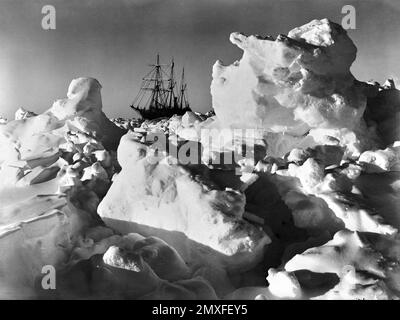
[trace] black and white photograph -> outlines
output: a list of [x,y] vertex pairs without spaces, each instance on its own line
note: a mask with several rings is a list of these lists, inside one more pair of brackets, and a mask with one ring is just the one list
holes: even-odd
[[171,315],[177,318],[214,315],[247,316],[277,300],[312,300],[310,307],[322,300],[400,300],[400,0],[0,0],[0,300],[141,300],[130,305],[146,308],[147,317]]

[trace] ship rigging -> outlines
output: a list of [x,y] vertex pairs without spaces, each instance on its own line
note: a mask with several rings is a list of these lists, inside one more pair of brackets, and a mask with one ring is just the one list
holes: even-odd
[[130,107],[140,113],[141,116],[146,119],[153,119],[163,117],[170,117],[174,115],[182,115],[186,112],[191,110],[189,104],[187,93],[187,85],[185,81],[185,74],[183,68],[179,87],[177,84],[174,73],[175,64],[173,58],[170,64],[160,64],[159,56],[157,53],[156,62],[157,63],[149,65],[152,69],[150,71],[143,79],[140,90],[132,103]]

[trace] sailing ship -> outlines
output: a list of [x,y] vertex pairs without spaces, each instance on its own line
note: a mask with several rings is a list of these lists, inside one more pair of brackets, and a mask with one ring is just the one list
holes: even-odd
[[140,90],[132,103],[130,107],[138,112],[145,119],[154,119],[164,117],[170,117],[174,115],[182,115],[191,110],[189,104],[187,93],[187,86],[185,79],[184,69],[182,69],[180,84],[178,85],[175,79],[174,70],[175,67],[173,58],[170,64],[160,64],[160,59],[157,53],[155,64],[150,64],[151,70],[143,79]]

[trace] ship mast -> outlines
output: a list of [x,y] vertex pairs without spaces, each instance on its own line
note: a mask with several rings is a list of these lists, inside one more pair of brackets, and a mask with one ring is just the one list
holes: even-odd
[[174,59],[172,59],[171,64],[170,75],[168,80],[169,84],[168,89],[168,102],[167,107],[169,108],[173,108],[175,105],[176,96],[175,95],[175,89],[176,83],[174,79]]
[[184,74],[184,69],[183,67],[182,71],[180,87],[179,93],[178,104],[179,108],[182,109],[189,108],[189,105],[187,95],[187,85],[185,82]]
[[165,93],[168,90],[164,88],[164,83],[165,81],[162,74],[163,73],[162,66],[159,59],[159,54],[157,54],[156,59],[156,64],[149,65],[153,67],[152,72],[150,72],[150,76],[142,79],[146,82],[154,83],[152,87],[148,86],[142,86],[141,90],[142,89],[146,91],[147,90],[151,91],[150,106],[158,109],[162,108],[165,104],[166,100]]

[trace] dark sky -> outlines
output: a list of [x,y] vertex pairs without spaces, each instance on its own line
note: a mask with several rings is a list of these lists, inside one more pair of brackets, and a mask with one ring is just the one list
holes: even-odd
[[[351,70],[359,80],[374,79],[381,82],[388,77],[400,75],[400,0],[361,0],[357,1],[307,0],[249,0],[35,0],[0,0],[0,115],[12,118],[16,109],[21,106],[37,112],[47,109],[56,99],[65,97],[69,82],[77,76],[91,76],[97,78],[103,86],[102,94],[105,113],[112,117],[118,116],[129,117],[130,113],[128,106],[138,91],[142,77],[148,72],[148,63],[152,63],[158,51],[164,63],[174,56],[177,67],[185,66],[189,89],[189,99],[194,110],[207,111],[211,106],[210,87],[212,66],[218,58],[228,65],[241,56],[241,51],[229,42],[230,32],[239,31],[247,34],[274,35],[284,33],[313,19],[326,17],[337,22],[342,21],[341,7],[346,4],[353,4],[357,11],[357,29],[349,32],[358,49],[358,57]],[[55,5],[57,15],[57,30],[46,31],[41,28],[42,7],[47,4]]]

